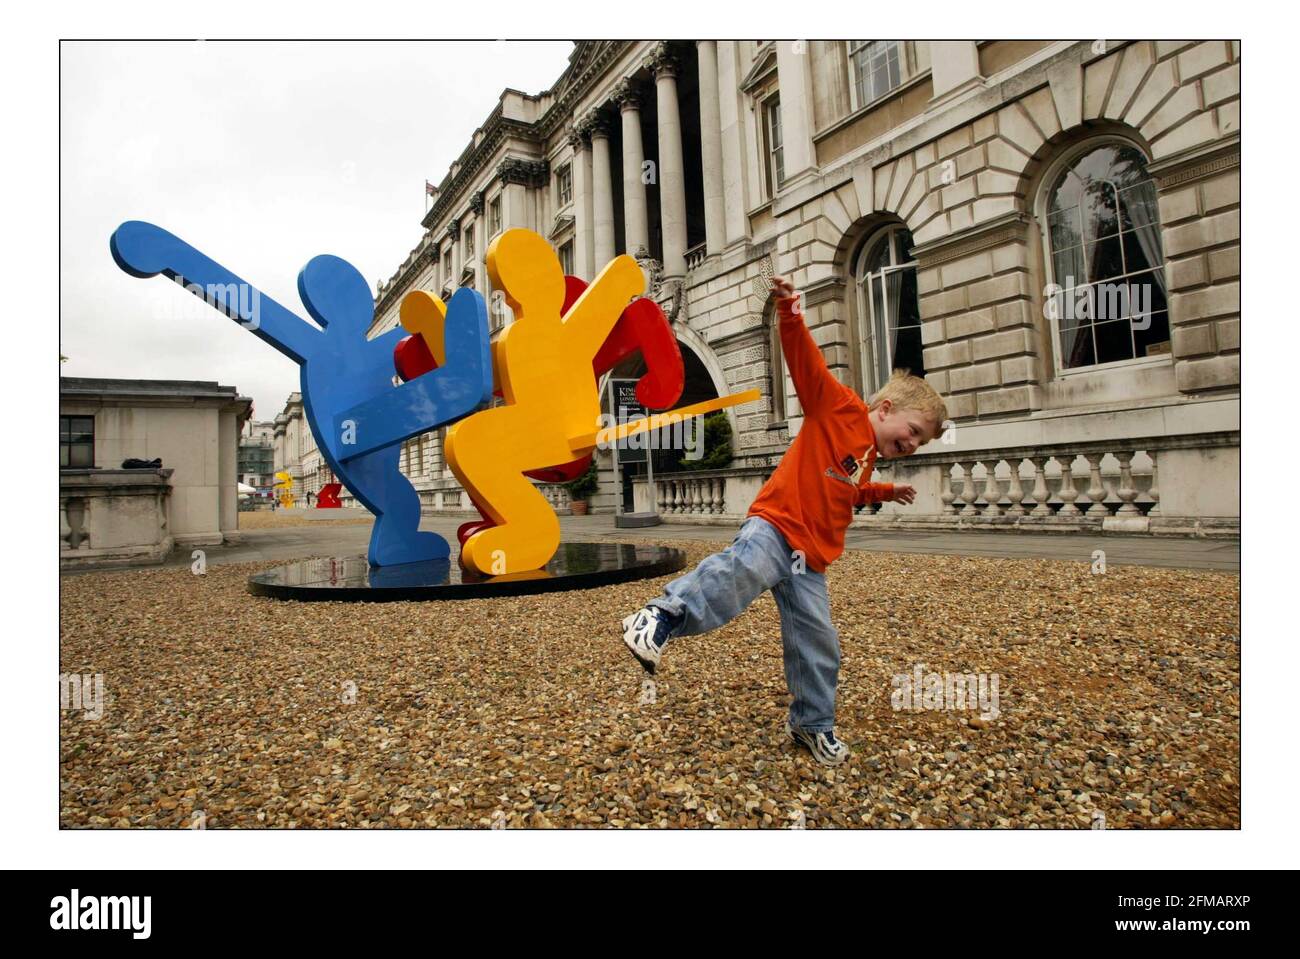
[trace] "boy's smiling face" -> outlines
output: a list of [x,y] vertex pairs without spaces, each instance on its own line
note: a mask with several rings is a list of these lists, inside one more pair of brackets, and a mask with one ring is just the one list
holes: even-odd
[[869,414],[876,438],[877,454],[882,458],[889,459],[912,455],[921,446],[937,437],[941,431],[942,425],[935,422],[920,410],[897,407],[890,400],[884,399]]

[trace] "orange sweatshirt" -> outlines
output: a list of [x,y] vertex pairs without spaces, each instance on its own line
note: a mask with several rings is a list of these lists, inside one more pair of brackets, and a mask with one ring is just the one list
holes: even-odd
[[866,403],[851,389],[840,383],[830,372],[801,315],[790,312],[793,299],[777,299],[779,333],[785,360],[804,412],[804,420],[798,434],[749,509],[747,516],[760,516],[780,529],[792,549],[803,551],[807,567],[820,573],[843,552],[845,531],[852,519],[854,507],[893,498],[893,484],[869,482],[876,458],[875,437]]

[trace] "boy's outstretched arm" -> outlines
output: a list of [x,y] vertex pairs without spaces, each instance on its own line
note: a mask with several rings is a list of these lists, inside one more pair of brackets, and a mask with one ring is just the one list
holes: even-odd
[[779,333],[783,354],[801,405],[806,415],[814,416],[831,407],[844,387],[829,370],[822,354],[806,325],[803,312],[798,302],[800,296],[786,278],[778,276],[773,278],[773,295],[776,299]]

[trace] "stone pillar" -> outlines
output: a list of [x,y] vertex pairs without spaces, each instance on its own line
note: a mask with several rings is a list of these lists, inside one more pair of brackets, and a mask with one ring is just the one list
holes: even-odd
[[498,167],[498,173],[503,185],[503,225],[505,229],[516,228],[537,229],[536,203],[534,198],[529,196],[528,189],[545,187],[549,171],[545,161],[506,156]]
[[975,41],[930,41],[931,63],[933,91],[931,103],[970,88],[981,82],[977,45]]
[[238,489],[237,454],[239,439],[239,425],[237,419],[236,408],[221,409],[218,414],[218,466],[219,470],[218,485],[218,527],[223,539],[238,540]]
[[632,255],[636,255],[639,247],[649,253],[649,239],[646,188],[641,176],[645,158],[640,119],[641,97],[636,85],[626,77],[615,90],[614,97],[620,106],[622,129],[623,157],[623,185],[625,236],[625,250]]
[[780,92],[780,114],[785,177],[783,188],[815,173],[815,154],[811,136],[811,120],[813,116],[813,99],[807,40],[785,41],[775,41]]
[[451,242],[451,249],[450,249],[452,265],[450,277],[450,285],[454,288],[459,287],[463,258],[463,253],[460,238],[460,227],[459,218],[453,218],[448,222],[447,234]]
[[594,112],[588,119],[592,149],[593,187],[594,204],[593,217],[593,242],[595,261],[593,277],[615,256],[615,225],[609,139],[607,121]]
[[719,117],[721,132],[721,162],[725,220],[724,227],[725,243],[729,245],[743,241],[748,233],[747,212],[749,205],[745,172],[746,138],[744,119],[741,112],[739,86],[740,82],[736,41],[722,41],[716,48],[718,69]]
[[685,256],[687,245],[687,229],[683,150],[676,81],[678,65],[665,42],[660,42],[646,61],[656,79],[659,150],[659,189],[663,238],[663,261],[665,278],[683,277],[686,271]]
[[486,226],[484,222],[485,200],[485,194],[483,190],[477,190],[470,197],[470,207],[474,217],[469,227],[473,238],[473,260],[471,264],[473,271],[475,289],[486,295],[486,282],[485,269],[482,265],[485,251]]
[[589,282],[594,279],[592,226],[591,222],[592,204],[591,150],[581,130],[574,128],[569,131],[569,142],[573,149],[572,163],[574,198],[574,274]]
[[721,251],[725,243],[724,218],[724,198],[717,42],[713,40],[698,40],[697,44],[702,152],[703,186],[707,254],[712,255]]

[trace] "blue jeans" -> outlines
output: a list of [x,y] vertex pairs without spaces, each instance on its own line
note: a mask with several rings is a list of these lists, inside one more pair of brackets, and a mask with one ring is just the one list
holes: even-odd
[[764,591],[771,589],[779,610],[785,675],[792,700],[790,711],[791,725],[813,732],[830,731],[834,726],[835,701],[840,657],[838,633],[832,625],[825,576],[810,569],[795,570],[795,556],[781,532],[769,522],[757,516],[747,518],[728,548],[705,559],[692,571],[666,584],[663,595],[647,603],[682,619],[672,636],[689,636],[716,629],[735,618]]

